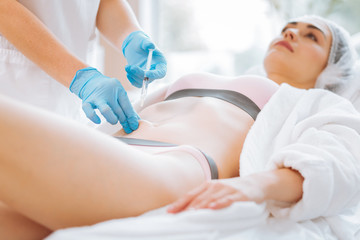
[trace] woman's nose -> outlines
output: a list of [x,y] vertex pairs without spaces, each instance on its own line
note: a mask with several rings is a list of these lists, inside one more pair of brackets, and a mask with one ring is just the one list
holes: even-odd
[[297,39],[297,29],[292,29],[288,28],[290,29],[286,29],[284,33],[284,38],[289,40],[293,40],[292,41]]

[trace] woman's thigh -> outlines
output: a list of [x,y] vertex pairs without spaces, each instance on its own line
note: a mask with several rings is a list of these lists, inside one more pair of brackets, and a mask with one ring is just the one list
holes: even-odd
[[8,99],[0,97],[0,108],[2,112],[0,116],[0,199],[6,204],[17,211],[53,230],[66,227],[92,224],[109,219],[139,215],[149,210],[163,206],[173,201],[186,192],[202,182],[204,178],[201,168],[191,155],[180,151],[173,151],[160,154],[146,153],[95,130],[35,108],[23,105]]
[[12,240],[37,240],[42,239],[49,235],[51,231],[43,226],[35,222],[13,210],[1,202],[0,203],[0,233],[1,239]]

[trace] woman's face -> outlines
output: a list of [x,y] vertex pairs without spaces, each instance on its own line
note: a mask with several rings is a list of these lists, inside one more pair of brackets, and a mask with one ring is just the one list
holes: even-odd
[[289,22],[283,29],[280,35],[271,42],[264,60],[264,66],[267,73],[268,77],[279,84],[284,83],[284,82],[296,87],[306,89],[314,87],[317,78],[326,66],[329,55],[332,40],[332,36],[330,31],[326,24],[320,20],[312,18],[305,18],[295,22]]

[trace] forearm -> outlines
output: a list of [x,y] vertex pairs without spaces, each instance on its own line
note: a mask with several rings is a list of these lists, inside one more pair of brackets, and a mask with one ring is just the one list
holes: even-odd
[[298,171],[287,168],[283,168],[270,171],[258,173],[253,175],[249,176],[256,186],[258,186],[262,189],[264,196],[264,200],[272,200],[292,203],[298,201],[302,198],[303,190],[302,186],[304,180],[302,176]]
[[135,16],[131,8],[127,2],[123,0],[101,0],[97,17],[96,23],[97,27],[101,33],[112,45],[118,49],[121,49],[122,44],[125,39],[130,33],[141,29]]
[[36,16],[15,0],[4,0],[0,2],[0,33],[28,58],[55,79],[67,87],[69,86],[77,70],[86,67],[87,65],[68,51],[56,38]]

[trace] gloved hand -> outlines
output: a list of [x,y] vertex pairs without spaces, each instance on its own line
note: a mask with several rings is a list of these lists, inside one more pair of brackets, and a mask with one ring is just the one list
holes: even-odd
[[167,69],[167,65],[166,60],[163,54],[157,49],[155,45],[150,38],[144,32],[140,31],[135,31],[130,34],[124,41],[122,45],[122,51],[126,59],[128,64],[125,68],[127,73],[127,77],[133,86],[140,88],[142,86],[148,54],[150,49],[155,49],[153,53],[152,62],[150,70],[146,72],[146,75],[149,79],[149,83],[156,79],[162,78],[165,76]]
[[99,109],[100,112],[110,124],[115,124],[119,121],[126,133],[130,133],[138,128],[139,125],[138,120],[140,119],[132,106],[125,90],[121,84],[117,79],[105,76],[96,69],[91,67],[89,67],[77,71],[77,72],[69,87],[70,91],[74,93],[82,99],[82,108],[89,119],[98,125],[101,121],[98,115],[96,114],[95,109]]

